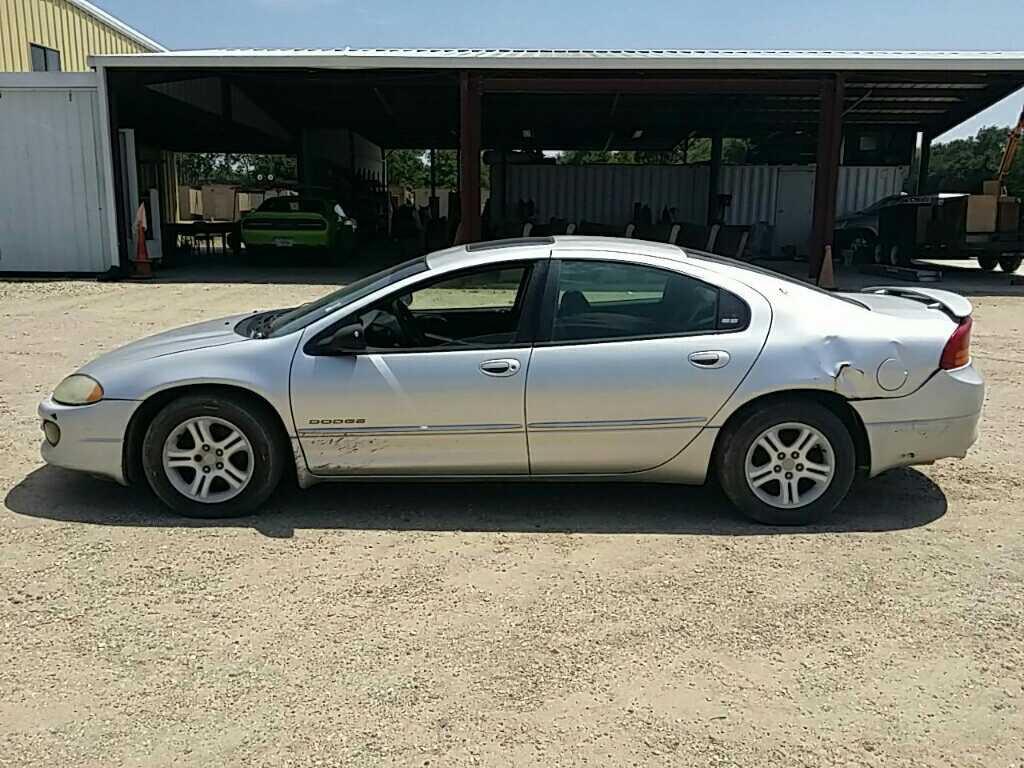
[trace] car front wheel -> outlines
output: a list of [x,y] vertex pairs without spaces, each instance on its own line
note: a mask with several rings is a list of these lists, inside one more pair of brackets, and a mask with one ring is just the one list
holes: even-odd
[[211,518],[239,516],[256,511],[269,497],[279,482],[284,466],[283,450],[267,415],[246,401],[217,394],[186,396],[172,402],[157,414],[147,430],[142,447],[144,471],[150,485],[158,497],[176,512],[190,517]]
[[845,425],[833,412],[816,402],[795,400],[775,403],[752,411],[728,428],[717,456],[717,471],[724,491],[737,508],[756,521],[776,525],[801,525],[811,523],[835,509],[847,494],[856,471],[856,453],[853,441]]

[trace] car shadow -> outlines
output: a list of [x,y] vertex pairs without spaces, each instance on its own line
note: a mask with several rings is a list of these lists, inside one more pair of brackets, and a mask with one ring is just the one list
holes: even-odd
[[630,534],[721,535],[725,536],[896,531],[927,525],[946,514],[947,498],[931,479],[914,469],[895,470],[869,481],[858,481],[843,505],[817,525],[797,528],[763,526],[747,520],[731,506],[715,483],[702,487],[626,483],[508,482],[425,483],[363,482],[320,485],[307,490],[283,486],[259,514],[243,518],[208,520],[187,519],[171,514],[145,489],[124,487],[48,466],[34,471],[7,493],[5,504],[15,514],[64,522],[131,527],[245,527],[274,538],[290,538],[301,529]]

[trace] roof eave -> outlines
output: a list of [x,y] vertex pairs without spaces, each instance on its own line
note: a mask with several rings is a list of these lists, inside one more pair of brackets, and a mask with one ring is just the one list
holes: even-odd
[[107,67],[153,68],[197,67],[210,68],[247,66],[251,67],[349,69],[496,69],[621,70],[625,69],[710,71],[719,70],[750,71],[780,70],[827,71],[857,70],[862,71],[1024,71],[1024,51],[1016,52],[732,52],[710,51],[679,52],[559,51],[524,51],[475,49],[445,50],[379,50],[341,49],[337,50],[224,50],[168,51],[147,54],[97,55],[90,60],[96,65]]
[[168,53],[169,49],[98,7],[85,0],[67,0],[71,4],[144,47],[158,54]]

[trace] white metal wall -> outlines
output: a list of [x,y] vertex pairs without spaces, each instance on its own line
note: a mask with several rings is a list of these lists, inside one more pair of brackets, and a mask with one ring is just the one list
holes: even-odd
[[837,215],[841,216],[861,210],[885,196],[896,194],[903,190],[910,171],[909,166],[891,167],[863,166],[844,166],[840,170],[837,199]]
[[732,194],[732,202],[726,211],[725,222],[731,225],[750,225],[760,222],[774,224],[775,220],[777,186],[779,169],[785,166],[722,165],[719,187],[722,194]]
[[522,165],[510,164],[507,168],[507,212],[513,216],[519,200],[534,201],[536,220],[542,222],[555,218],[564,218],[571,221],[588,221],[611,225],[624,225],[632,221],[634,203],[639,202],[650,206],[656,221],[664,207],[676,208],[675,220],[701,221],[706,218],[708,171],[706,166],[601,165],[583,166],[555,165]]
[[[749,225],[760,222],[774,224],[777,207],[776,198],[779,172],[788,169],[810,169],[814,166],[768,166],[739,165],[722,167],[721,192],[733,194],[733,198],[726,217],[726,224]],[[861,210],[881,198],[901,191],[909,174],[908,166],[841,166],[839,176],[837,194],[837,215],[841,216]],[[813,184],[809,183],[807,193],[809,198],[813,193]]]
[[[606,165],[584,166],[552,165],[508,165],[508,213],[513,216],[519,200],[532,200],[536,206],[536,219],[543,222],[553,217],[577,221],[585,220],[613,225],[626,224],[632,219],[634,201],[650,205],[655,221],[665,206],[676,209],[675,220],[699,222],[705,221],[709,172],[707,165],[681,166]],[[775,224],[777,186],[779,171],[789,168],[808,168],[812,166],[723,165],[720,181],[721,192],[732,194],[732,202],[727,211],[726,223],[737,225],[750,225],[760,222]],[[842,215],[861,209],[883,197],[901,191],[909,172],[908,167],[844,166],[840,169],[836,214]]]
[[102,272],[110,266],[111,245],[105,208],[109,181],[101,160],[98,95],[94,74],[47,73],[26,75],[0,75],[0,272]]

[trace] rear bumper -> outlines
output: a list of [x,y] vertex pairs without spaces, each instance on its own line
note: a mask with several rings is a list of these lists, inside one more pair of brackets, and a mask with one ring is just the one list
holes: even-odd
[[42,457],[48,464],[112,479],[123,485],[127,485],[123,464],[123,444],[129,421],[140,403],[126,400],[104,400],[87,406],[64,406],[49,398],[38,405],[38,414],[43,423],[50,422],[59,426],[60,438],[55,446],[44,438],[41,448]]
[[[278,247],[282,248],[293,247],[327,247],[330,242],[330,233],[329,229],[319,230],[249,230],[242,228],[242,242],[249,247]],[[285,241],[291,242],[291,246],[277,244]]]
[[940,371],[915,393],[902,397],[851,402],[864,423],[871,452],[870,474],[874,476],[890,468],[929,463],[942,458],[963,457],[978,438],[984,394],[984,382],[976,369],[970,365],[954,371]]

